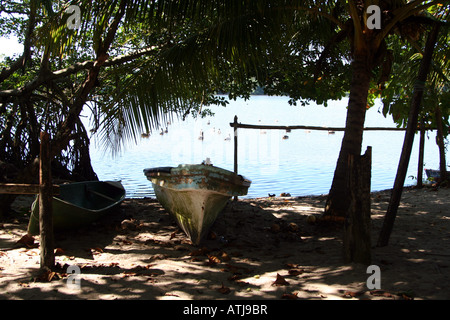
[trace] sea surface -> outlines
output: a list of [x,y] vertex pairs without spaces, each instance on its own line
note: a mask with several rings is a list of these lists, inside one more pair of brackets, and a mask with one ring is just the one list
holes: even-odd
[[[166,126],[168,131],[162,134],[158,131],[145,138],[141,138],[135,143],[130,141],[120,154],[113,156],[111,152],[105,152],[94,139],[91,144],[91,158],[94,169],[101,180],[121,180],[127,192],[127,198],[154,197],[152,186],[143,173],[143,169],[162,166],[177,166],[181,164],[197,164],[209,158],[213,165],[234,171],[234,152],[233,129],[230,125],[237,115],[238,122],[247,124],[288,126],[297,125],[335,127],[345,127],[347,100],[329,102],[328,107],[312,103],[307,106],[290,106],[286,97],[252,96],[250,100],[232,100],[227,107],[217,106],[209,107],[215,115],[204,118],[189,118],[185,120],[173,120]],[[317,131],[300,129],[288,132],[280,130],[238,129],[238,172],[253,181],[246,198],[266,197],[270,194],[288,193],[293,196],[321,195],[329,192],[344,132]],[[372,146],[372,192],[392,188],[395,178],[404,138],[404,131],[365,131],[362,152],[363,154],[368,146]],[[437,169],[439,165],[439,153],[435,140],[436,132],[429,131],[427,135],[424,160],[425,168]],[[386,118],[381,114],[382,106],[380,102],[367,111],[365,127],[396,127],[390,116]],[[405,185],[415,185],[417,175],[419,135],[416,135]],[[198,139],[203,131],[203,140]]]

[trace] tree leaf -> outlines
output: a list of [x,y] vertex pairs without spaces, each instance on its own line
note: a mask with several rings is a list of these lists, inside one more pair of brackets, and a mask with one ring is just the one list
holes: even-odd
[[289,275],[296,276],[304,273],[305,272],[304,269],[291,269],[288,271]]
[[61,248],[56,248],[54,252],[54,254],[55,256],[64,255],[65,253],[63,249]]
[[204,255],[210,251],[205,247],[203,247],[203,248],[192,251],[189,255],[192,256],[197,256]]
[[231,259],[229,255],[224,251],[223,251],[221,255],[222,262],[223,261],[230,261]]
[[211,255],[207,255],[207,256],[209,260],[206,264],[206,265],[213,266],[217,264],[221,263],[221,261],[218,257]]
[[38,247],[38,244],[34,244],[34,237],[28,234],[27,234],[23,236],[15,243],[20,244],[22,244],[29,248],[34,248]]
[[344,298],[355,298],[359,296],[360,296],[366,292],[364,291],[345,291],[343,295]]
[[279,286],[289,285],[289,284],[285,279],[285,278],[277,273],[277,277],[275,281],[272,285]]
[[94,254],[98,254],[103,253],[103,250],[99,247],[94,247],[96,248],[91,248],[92,253]]
[[370,294],[374,296],[387,297],[394,297],[394,295],[393,294],[383,290],[373,290],[369,292],[371,293]]
[[222,282],[222,287],[216,290],[219,292],[223,294],[229,294],[231,291],[231,289],[227,287],[224,286]]
[[37,281],[44,282],[50,282],[54,279],[57,280],[62,278],[61,274],[58,273],[50,270],[47,270],[43,272],[36,278]]
[[281,298],[284,299],[290,300],[294,300],[299,299],[298,296],[298,292],[295,293],[290,294],[286,294],[288,293],[283,294]]

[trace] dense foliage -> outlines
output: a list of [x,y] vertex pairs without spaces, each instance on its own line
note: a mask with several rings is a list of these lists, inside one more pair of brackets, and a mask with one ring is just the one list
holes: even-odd
[[[39,131],[48,131],[52,136],[53,171],[60,177],[74,180],[96,178],[89,160],[89,135],[97,134],[105,147],[117,151],[123,144],[153,130],[173,116],[178,117],[208,112],[207,107],[210,103],[226,105],[226,100],[217,97],[216,93],[228,93],[230,98],[247,97],[257,88],[263,88],[266,94],[291,96],[291,104],[306,103],[312,100],[321,103],[349,96],[349,115],[359,117],[358,122],[350,121],[343,143],[342,160],[347,152],[359,153],[358,132],[364,121],[365,109],[378,97],[385,97],[385,111],[400,120],[405,113],[401,105],[412,86],[390,72],[414,71],[414,61],[409,57],[420,52],[422,35],[434,20],[447,22],[449,8],[448,1],[412,1],[396,0],[379,2],[382,10],[382,29],[370,31],[365,24],[368,17],[365,9],[375,1],[297,1],[293,0],[229,1],[152,1],[132,0],[88,1],[10,0],[0,2],[0,35],[16,35],[24,46],[23,54],[18,57],[8,57],[3,60],[0,76],[0,181],[24,182],[37,179],[35,160],[38,156]],[[436,98],[446,120],[444,124],[448,128],[448,73],[448,38],[443,36],[435,71],[436,78],[426,86],[435,91],[427,99]],[[74,30],[66,23],[73,18],[73,13],[65,11],[74,3],[80,10],[80,26]],[[92,110],[93,133],[86,132],[80,117],[82,110]],[[363,74],[368,82],[357,80]],[[402,68],[406,63],[412,67]]]

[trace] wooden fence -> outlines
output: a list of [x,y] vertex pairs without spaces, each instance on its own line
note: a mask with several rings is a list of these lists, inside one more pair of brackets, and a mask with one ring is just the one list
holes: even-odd
[[[339,127],[308,126],[300,125],[287,126],[271,125],[260,125],[246,124],[238,123],[238,118],[236,115],[234,118],[234,122],[230,123],[230,125],[234,130],[234,171],[237,175],[238,171],[238,135],[237,130],[238,128],[249,129],[272,130],[284,130],[288,131],[293,130],[312,130],[334,132],[345,131],[345,128]],[[426,130],[435,130],[433,129],[425,129],[424,130],[422,126],[420,131],[421,135],[419,153],[419,164],[418,173],[417,177],[418,185],[422,186],[423,168],[424,135]],[[406,128],[377,127],[366,127],[362,130],[367,131],[406,131]]]
[[50,135],[45,132],[41,132],[40,136],[41,142],[40,146],[39,167],[39,184],[0,184],[0,193],[9,194],[39,194],[39,214],[40,236],[40,268],[44,271],[54,268],[55,261],[54,256],[54,242],[52,216],[52,201],[53,195],[59,193],[59,186],[52,185],[50,146]]

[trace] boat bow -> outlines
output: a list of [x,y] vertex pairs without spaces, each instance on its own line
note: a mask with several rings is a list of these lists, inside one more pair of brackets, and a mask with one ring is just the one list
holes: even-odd
[[227,170],[209,165],[200,164],[202,165],[180,165],[177,167],[162,167],[145,169],[144,173],[151,182],[156,196],[161,205],[174,217],[179,225],[190,238],[195,245],[199,244],[202,239],[226,205],[229,199],[234,196],[239,196],[246,195],[251,183],[251,181],[243,176]]

